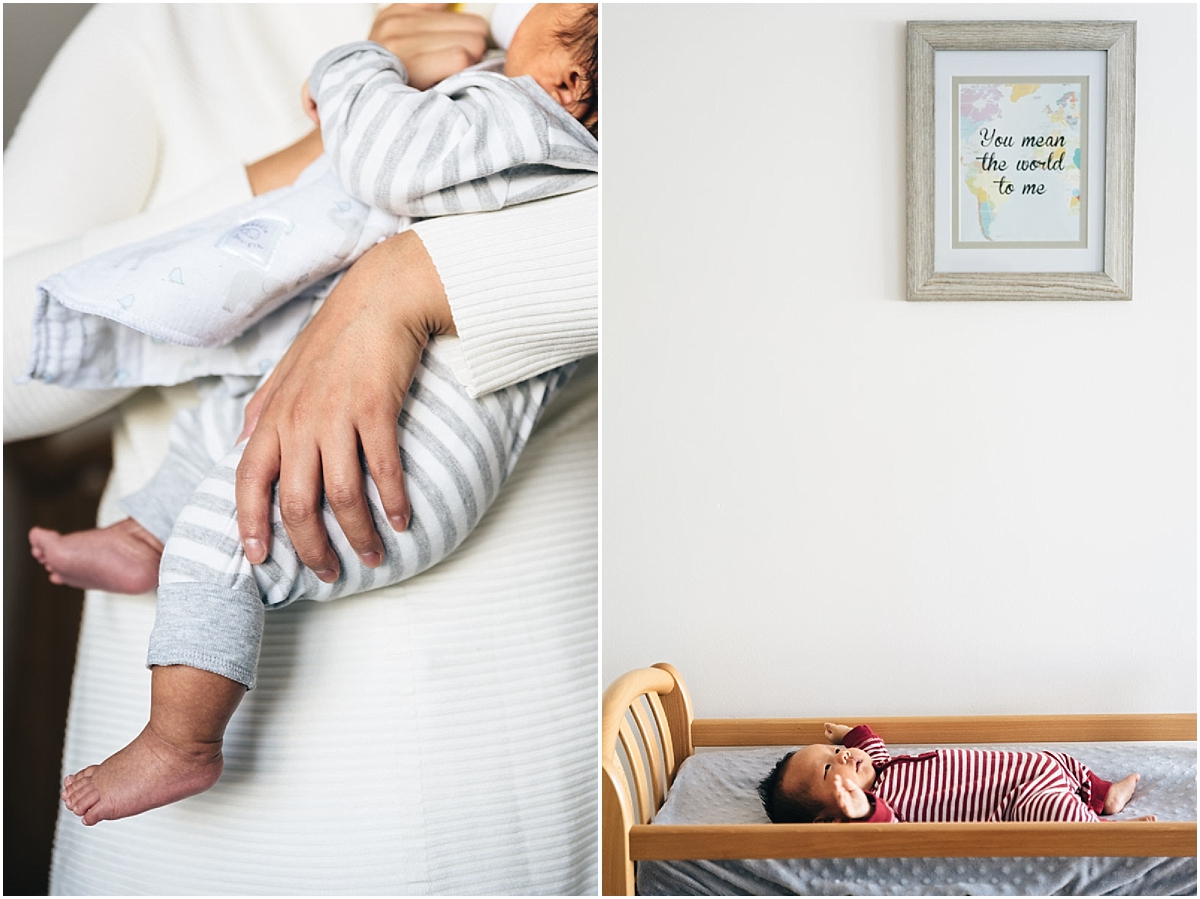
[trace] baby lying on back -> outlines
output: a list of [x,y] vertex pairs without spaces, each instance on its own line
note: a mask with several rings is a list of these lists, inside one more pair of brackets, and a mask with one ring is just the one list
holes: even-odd
[[[785,755],[758,787],[768,817],[775,823],[841,822],[846,821],[888,822],[1045,821],[1090,822],[1121,811],[1131,799],[1140,776],[1135,772],[1114,783],[1100,778],[1075,759],[1057,751],[1011,751],[952,748],[892,757],[882,739],[866,725],[850,726],[825,723],[825,736],[830,745],[814,744]],[[1154,821],[1155,816],[1144,816],[1133,820]]]

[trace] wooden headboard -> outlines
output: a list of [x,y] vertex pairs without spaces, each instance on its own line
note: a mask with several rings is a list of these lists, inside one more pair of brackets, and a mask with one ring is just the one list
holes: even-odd
[[682,762],[694,752],[691,736],[693,720],[691,700],[677,671],[670,664],[660,663],[650,668],[637,669],[621,676],[605,690],[602,707],[602,856],[602,887],[604,895],[634,895],[634,866],[630,857],[629,834],[634,824],[648,824],[661,806]]

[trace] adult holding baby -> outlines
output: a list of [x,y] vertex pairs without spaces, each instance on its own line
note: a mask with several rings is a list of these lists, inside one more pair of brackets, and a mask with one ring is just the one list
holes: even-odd
[[[586,775],[594,742],[595,562],[594,382],[577,379],[534,437],[507,490],[476,534],[448,563],[383,596],[290,614],[263,660],[274,658],[275,675],[261,677],[243,726],[257,729],[239,761],[234,726],[227,741],[225,781],[204,797],[87,833],[60,823],[55,873],[58,891],[111,892],[117,874],[140,891],[167,892],[186,880],[188,890],[225,891],[238,869],[204,864],[238,842],[240,833],[287,833],[289,865],[273,867],[260,857],[236,890],[317,891],[333,851],[339,888],[365,892],[587,892],[594,882],[594,789]],[[390,431],[410,376],[396,363],[398,341],[419,342],[433,332],[458,332],[468,386],[483,392],[594,351],[595,192],[493,213],[425,223],[371,251],[343,280],[256,402],[257,422],[248,451],[261,445],[259,479],[277,462],[281,493],[336,492],[353,528],[354,499],[336,480],[391,414]],[[69,77],[73,64],[141,86],[155,115],[153,152],[142,145],[135,122],[121,121],[122,158],[153,160],[149,182],[123,196],[124,209],[150,210],[133,221],[84,222],[86,253],[125,242],[230,204],[237,180],[221,169],[249,147],[300,141],[247,167],[240,188],[248,193],[286,184],[319,152],[296,99],[300,82],[320,52],[367,31],[403,58],[413,80],[479,56],[483,34],[470,17],[433,10],[386,9],[378,18],[359,6],[99,8],[85,21],[51,71],[19,138],[25,149],[51,145],[79,119],[53,122],[37,108],[94,86]],[[65,768],[103,742],[121,739],[92,680],[113,659],[92,659],[83,650],[136,639],[153,614],[107,594],[92,594],[85,619]],[[186,833],[185,859],[108,867],[114,839],[143,844]],[[126,412],[127,449],[161,426],[151,408]],[[9,154],[10,184],[18,161],[33,173],[32,152]],[[305,504],[287,527],[301,548]],[[119,441],[115,482],[132,478]],[[176,87],[191,95],[184,107],[162,102]],[[105,718],[108,732],[94,735],[81,722]],[[535,293],[544,301],[514,314],[514,304]],[[370,553],[371,533],[361,531],[354,549]],[[152,90],[137,78],[143,66],[157,75]],[[17,266],[5,265],[10,307]],[[54,425],[11,421],[31,434]],[[104,148],[104,141],[75,137],[73,145]],[[124,177],[122,159],[110,158],[108,168]],[[69,264],[61,247],[48,268]],[[249,818],[239,799],[255,794]]]

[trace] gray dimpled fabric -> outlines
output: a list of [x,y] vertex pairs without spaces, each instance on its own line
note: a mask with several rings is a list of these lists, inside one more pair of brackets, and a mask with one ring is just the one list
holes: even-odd
[[[909,859],[828,859],[640,862],[636,878],[640,895],[877,895],[881,896],[958,895],[1195,895],[1197,890],[1196,858],[1001,858]],[[1196,743],[1064,744],[978,745],[985,749],[1059,750],[1074,756],[1102,777],[1114,781],[1135,770],[1143,775],[1132,802],[1113,821],[1155,813],[1159,820],[1196,820]],[[715,824],[768,823],[755,787],[790,746],[755,749],[701,751],[684,763],[666,802],[654,820],[659,824]],[[914,754],[937,746],[888,746],[893,755]]]

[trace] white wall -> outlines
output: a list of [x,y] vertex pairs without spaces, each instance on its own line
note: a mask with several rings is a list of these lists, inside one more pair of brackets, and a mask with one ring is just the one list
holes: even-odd
[[[830,5],[806,6],[608,6],[604,8],[603,535],[604,680],[662,659],[681,667],[701,716],[860,716],[904,714],[1192,711],[1196,706],[1196,344],[1196,9],[1188,5]],[[1082,17],[1138,20],[1134,301],[1127,303],[909,303],[905,301],[905,21],[938,18],[1071,19]]]

